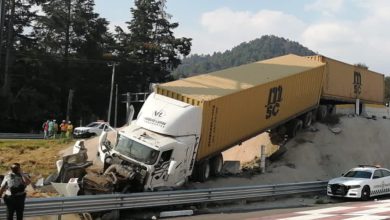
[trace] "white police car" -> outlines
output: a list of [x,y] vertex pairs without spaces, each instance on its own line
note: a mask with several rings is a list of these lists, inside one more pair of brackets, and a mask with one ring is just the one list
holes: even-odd
[[367,200],[371,197],[390,193],[390,170],[377,166],[363,165],[359,165],[359,167],[354,168],[350,170],[345,174],[338,178],[332,179],[328,182],[327,191],[327,195],[333,197],[359,198],[363,200]]

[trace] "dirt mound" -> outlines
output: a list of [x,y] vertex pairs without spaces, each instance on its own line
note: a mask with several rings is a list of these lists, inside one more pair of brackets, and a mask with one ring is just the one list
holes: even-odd
[[[289,141],[286,145],[287,151],[280,160],[269,164],[268,165],[266,174],[246,176],[248,178],[236,177],[222,177],[216,178],[205,183],[197,183],[193,185],[198,188],[218,187],[261,184],[271,184],[295,182],[325,180],[341,175],[351,168],[360,164],[379,164],[390,169],[390,146],[389,142],[390,126],[390,120],[382,119],[375,120],[358,117],[349,118],[347,117],[340,117],[340,123],[336,126],[342,130],[336,134],[326,125],[317,122],[314,126],[319,130],[315,132],[308,131],[300,133],[295,139]],[[258,149],[258,142],[256,146],[250,146],[254,149]],[[246,153],[251,150],[245,149]]]

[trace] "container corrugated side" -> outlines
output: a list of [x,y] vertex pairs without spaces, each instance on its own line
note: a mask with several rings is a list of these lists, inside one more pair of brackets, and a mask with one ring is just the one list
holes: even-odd
[[[197,160],[203,159],[222,151],[266,130],[314,107],[318,105],[321,89],[324,67],[322,66],[261,85],[212,100],[203,102],[202,136],[197,156]],[[268,112],[267,118],[267,109],[271,109],[275,106],[273,113]],[[281,99],[278,98],[280,94]]]
[[310,59],[326,63],[325,74],[322,97],[323,99],[332,100],[348,103],[353,103],[358,98],[365,103],[383,104],[384,100],[384,75],[362,68],[329,58],[322,56],[311,56]]
[[385,76],[382,74],[377,73],[373,71],[364,69],[361,69],[357,71],[361,73],[361,93],[359,97],[363,102],[368,103],[383,105],[384,104],[385,92]]
[[195,105],[202,105],[198,101],[200,102],[212,100],[260,85],[283,78],[311,69],[325,65],[322,62],[312,61],[300,56],[290,54],[283,56],[230,68],[225,69],[206,74],[198,75],[158,85],[156,89],[157,93]]

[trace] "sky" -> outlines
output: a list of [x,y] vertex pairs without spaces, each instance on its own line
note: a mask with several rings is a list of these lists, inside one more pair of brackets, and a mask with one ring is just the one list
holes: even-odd
[[[283,0],[167,0],[167,12],[172,15],[171,21],[179,23],[179,27],[173,31],[176,37],[189,37],[193,39],[192,54],[209,54],[218,51],[222,52],[230,49],[241,43],[259,38],[263,35],[274,35],[298,42],[317,53],[352,64],[365,63],[371,70],[385,74],[390,76],[390,0],[297,0],[293,1]],[[131,20],[130,8],[134,6],[134,0],[95,0],[96,12],[109,21],[111,30],[116,26],[126,27],[125,22]]]

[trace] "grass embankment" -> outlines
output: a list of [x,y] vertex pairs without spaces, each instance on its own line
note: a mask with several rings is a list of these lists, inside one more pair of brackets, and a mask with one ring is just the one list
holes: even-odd
[[0,174],[5,174],[9,169],[9,165],[15,162],[21,163],[23,172],[29,173],[33,180],[35,180],[41,176],[46,177],[53,172],[56,168],[56,161],[61,158],[58,151],[65,149],[71,145],[75,141],[66,139],[60,139],[56,140],[0,140]]

